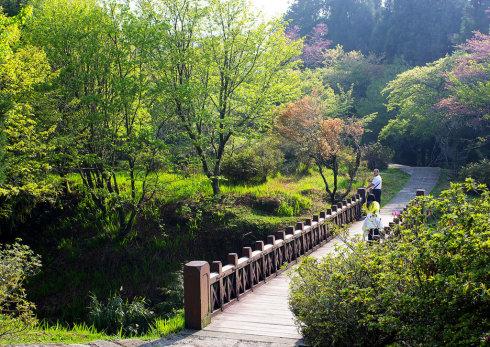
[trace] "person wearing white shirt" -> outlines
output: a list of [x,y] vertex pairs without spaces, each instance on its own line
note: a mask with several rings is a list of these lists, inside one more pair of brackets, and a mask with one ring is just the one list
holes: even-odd
[[382,183],[382,179],[381,177],[378,169],[374,169],[373,174],[373,178],[371,184],[367,187],[369,188],[367,189],[372,188],[372,193],[375,197],[375,201],[377,201],[381,206],[381,201]]

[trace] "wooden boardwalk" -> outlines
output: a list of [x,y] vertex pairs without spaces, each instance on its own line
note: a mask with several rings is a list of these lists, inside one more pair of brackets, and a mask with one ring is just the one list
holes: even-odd
[[[153,346],[222,346],[297,346],[302,345],[302,337],[298,330],[288,304],[289,277],[284,272],[264,285],[259,287],[222,312],[213,317],[211,324],[201,331],[194,332],[186,331],[176,336],[153,342]],[[381,214],[386,226],[392,219],[392,210],[401,210],[415,195],[416,189],[424,189],[429,193],[437,182],[439,175],[439,168],[417,168],[397,166],[412,175],[404,189],[398,193],[394,199],[382,209]],[[325,254],[335,251],[335,246],[342,240],[334,239],[310,255],[321,259]],[[362,222],[356,222],[350,228],[350,237],[362,234]]]

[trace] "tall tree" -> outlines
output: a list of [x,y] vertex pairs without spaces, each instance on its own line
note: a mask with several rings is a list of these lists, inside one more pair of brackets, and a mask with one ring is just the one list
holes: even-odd
[[[361,123],[352,119],[343,119],[329,117],[335,109],[331,109],[331,105],[337,103],[328,99],[322,100],[317,96],[306,96],[299,100],[289,104],[280,113],[277,120],[277,128],[280,134],[295,147],[299,154],[312,159],[316,165],[325,185],[325,190],[331,204],[342,199],[349,194],[358,171],[361,158],[360,142],[363,131]],[[339,178],[342,174],[348,176],[348,187],[339,194]],[[328,173],[329,169],[333,175],[333,183],[329,184]],[[335,99],[332,88],[329,95]]]
[[320,24],[324,24],[329,29],[327,38],[335,44],[340,44],[347,50],[357,50],[367,54],[373,52],[384,55],[390,60],[400,57],[412,65],[421,65],[440,58],[446,54],[452,52],[454,43],[463,41],[470,37],[472,32],[477,29],[483,32],[488,32],[489,22],[485,12],[490,6],[489,0],[376,0],[323,0],[319,1],[295,0],[291,6],[286,16],[290,23],[290,27],[298,27],[301,36],[311,36],[315,27]]
[[27,0],[0,0],[0,8],[2,8],[4,13],[8,15],[9,16],[15,16],[20,13],[21,9],[27,4]]
[[0,12],[0,198],[1,202],[0,214],[11,215],[6,209],[16,208],[15,214],[19,215],[26,211],[29,205],[28,201],[44,197],[46,193],[50,192],[52,187],[46,180],[46,175],[49,171],[50,167],[48,159],[52,149],[51,136],[54,130],[51,119],[53,111],[49,106],[48,98],[51,94],[42,87],[54,77],[47,60],[45,53],[40,49],[31,45],[24,44],[22,31],[24,22],[30,17],[30,8],[25,8],[17,17],[7,17]]
[[464,8],[464,12],[461,24],[460,35],[461,42],[470,37],[471,37],[473,32],[478,31],[482,33],[490,33],[490,13],[488,12],[490,9],[490,0],[468,0]]
[[303,36],[310,35],[317,24],[323,24],[327,26],[329,30],[328,38],[335,44],[341,44],[348,50],[360,50],[365,52],[369,52],[370,48],[369,44],[371,39],[371,34],[374,28],[376,17],[381,5],[381,0],[324,0],[320,1],[300,0],[296,0],[291,6],[286,16],[292,26],[298,26]]
[[379,22],[373,36],[377,42],[375,47],[377,52],[384,52],[388,58],[401,57],[411,64],[418,65],[433,61],[452,51],[454,40],[459,31],[463,8],[465,0],[449,0],[445,1],[433,0],[391,0],[384,8]]
[[171,1],[163,0],[153,7],[154,15],[158,21],[171,23],[163,40],[169,44],[171,54],[160,55],[160,84],[166,96],[162,106],[172,113],[179,122],[184,132],[192,142],[195,152],[201,163],[203,172],[210,179],[215,196],[220,193],[219,184],[222,160],[232,136],[248,138],[270,126],[271,118],[271,108],[298,95],[298,74],[292,70],[299,62],[295,59],[301,51],[301,42],[289,39],[286,35],[284,26],[280,21],[258,22],[244,0],[212,0],[206,3],[186,0]]
[[490,77],[490,35],[476,33],[474,37],[459,47],[463,53],[457,56],[454,68],[446,76],[449,95],[438,103],[437,107],[446,113],[448,121],[468,130],[458,136],[463,145],[459,149],[464,160],[474,161],[490,157]]
[[294,0],[288,10],[286,15],[286,19],[290,21],[291,27],[297,27],[301,36],[306,36],[312,33],[315,26],[322,23],[325,24],[323,21],[324,17],[324,6],[325,0]]
[[387,85],[385,90],[388,94],[388,108],[396,112],[397,116],[381,131],[380,139],[396,149],[398,157],[403,156],[412,159],[412,163],[425,165],[432,164],[442,164],[458,168],[467,162],[488,157],[489,149],[488,133],[489,129],[488,115],[490,111],[489,84],[490,40],[488,35],[477,34],[464,45],[459,46],[459,52],[422,67],[417,67],[401,74]]
[[434,107],[437,102],[447,94],[445,88],[446,83],[445,76],[452,66],[452,59],[448,57],[422,67],[417,67],[402,73],[389,83],[384,91],[387,95],[388,100],[387,109],[396,113],[396,117],[390,120],[380,133],[380,140],[396,150],[396,160],[415,165],[433,165],[440,161],[440,151],[443,146],[448,154],[451,148],[446,140],[455,136],[454,131],[445,120],[444,113]]
[[100,4],[94,1],[45,0],[35,8],[34,18],[30,26],[31,40],[44,48],[53,67],[60,71],[56,83],[58,90],[58,97],[55,101],[61,117],[56,129],[57,152],[56,171],[62,176],[74,171],[79,174],[85,188],[98,208],[103,219],[116,227],[118,236],[123,237],[131,231],[135,218],[141,211],[145,203],[156,192],[151,182],[156,179],[154,174],[164,158],[164,150],[157,136],[164,123],[158,114],[149,114],[155,97],[152,93],[151,66],[150,61],[154,51],[158,48],[151,22],[137,16],[136,11],[127,5],[111,2]]
[[324,86],[329,86],[335,90],[340,96],[345,91],[352,90],[353,101],[350,106],[351,108],[348,113],[357,115],[365,120],[365,125],[364,142],[372,142],[376,140],[380,130],[387,124],[388,120],[394,117],[393,113],[387,111],[384,105],[386,102],[386,98],[381,92],[384,88],[387,82],[391,81],[397,74],[407,69],[406,65],[401,61],[397,61],[390,64],[385,63],[380,57],[373,54],[365,55],[359,51],[346,52],[341,46],[325,51],[323,65],[313,73],[321,79]]

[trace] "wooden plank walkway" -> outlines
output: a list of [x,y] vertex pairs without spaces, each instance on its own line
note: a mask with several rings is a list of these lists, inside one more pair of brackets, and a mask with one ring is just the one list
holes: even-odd
[[[194,332],[187,331],[172,337],[153,342],[151,346],[193,346],[197,347],[214,346],[297,346],[302,345],[302,337],[298,330],[288,304],[289,277],[284,272],[268,283],[254,290],[254,292],[247,295],[221,313],[213,317],[211,324],[201,331]],[[392,211],[402,209],[415,195],[416,189],[424,189],[429,193],[436,184],[440,173],[439,168],[418,168],[402,166],[394,166],[408,172],[412,176],[404,189],[398,193],[393,200],[382,209],[381,215],[386,226],[392,219]],[[335,250],[335,245],[343,241],[337,238],[310,254],[318,259]],[[351,237],[362,234],[362,222],[355,222],[348,231]]]

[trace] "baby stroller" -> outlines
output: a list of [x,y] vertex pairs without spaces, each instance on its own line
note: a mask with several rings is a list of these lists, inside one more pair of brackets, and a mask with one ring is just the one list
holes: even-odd
[[364,240],[367,240],[369,242],[375,241],[379,241],[382,237],[383,225],[381,217],[377,214],[369,213],[365,219],[363,223],[362,229],[364,233]]

